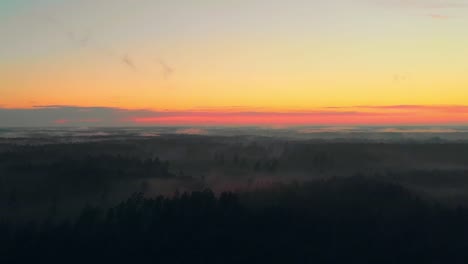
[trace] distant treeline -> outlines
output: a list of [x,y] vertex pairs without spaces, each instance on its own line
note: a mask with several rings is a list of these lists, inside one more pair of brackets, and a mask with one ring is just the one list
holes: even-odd
[[[139,190],[142,181],[156,179],[170,179],[177,176],[170,171],[169,162],[154,158],[139,158],[132,156],[119,154],[115,155],[108,154],[90,155],[73,155],[56,156],[49,153],[43,153],[24,151],[0,153],[0,210],[8,210],[9,215],[21,215],[25,212],[30,212],[37,216],[48,210],[55,210],[59,207],[68,207],[70,211],[86,201],[105,202],[120,194],[131,193]],[[76,205],[65,204],[76,200]],[[30,209],[43,212],[34,212]]]
[[279,184],[266,189],[248,192],[216,194],[209,190],[187,193],[177,193],[172,196],[146,197],[142,194],[135,194],[126,201],[107,209],[90,206],[86,207],[76,219],[58,220],[51,217],[43,222],[16,223],[3,219],[0,225],[0,263],[348,263],[465,263],[468,258],[468,210],[464,208],[448,208],[422,200],[406,189],[398,185],[362,177],[351,177],[292,184]]

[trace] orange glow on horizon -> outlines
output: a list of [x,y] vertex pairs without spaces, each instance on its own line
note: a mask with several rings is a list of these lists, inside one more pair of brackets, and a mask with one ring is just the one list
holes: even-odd
[[214,111],[210,112],[172,112],[169,114],[163,114],[155,116],[135,117],[128,118],[130,121],[139,124],[157,124],[180,125],[394,125],[399,124],[403,125],[424,124],[468,124],[468,107],[462,106],[383,106],[377,107],[333,108],[319,109],[309,112],[218,112]]

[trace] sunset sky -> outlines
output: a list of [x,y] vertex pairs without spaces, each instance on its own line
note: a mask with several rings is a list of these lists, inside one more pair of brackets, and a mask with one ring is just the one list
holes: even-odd
[[207,125],[344,125],[373,125],[468,124],[468,0],[232,0],[0,0],[0,126],[93,124],[98,125]]

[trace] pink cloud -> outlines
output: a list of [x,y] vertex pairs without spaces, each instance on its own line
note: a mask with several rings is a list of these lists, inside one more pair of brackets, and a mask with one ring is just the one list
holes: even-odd
[[430,17],[434,19],[443,20],[449,19],[450,17],[445,15],[435,14],[429,14],[429,18]]
[[57,119],[59,120],[54,120],[53,123],[57,125],[61,125],[68,124],[70,121],[66,119]]
[[178,134],[195,135],[203,135],[207,134],[207,131],[202,129],[196,128],[189,128],[185,129],[180,129],[175,132]]
[[317,109],[313,111],[305,112],[204,112],[179,112],[159,113],[153,116],[135,117],[128,119],[132,122],[140,124],[158,124],[181,125],[306,125],[310,124],[329,125],[379,124],[437,124],[468,123],[468,106],[431,106],[409,105],[396,105],[394,106],[368,106],[346,107]]

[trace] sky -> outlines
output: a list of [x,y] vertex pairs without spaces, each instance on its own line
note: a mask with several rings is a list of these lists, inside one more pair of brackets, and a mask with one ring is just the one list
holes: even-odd
[[373,125],[468,124],[468,0],[243,0],[0,0],[0,126],[69,125],[277,125]]

